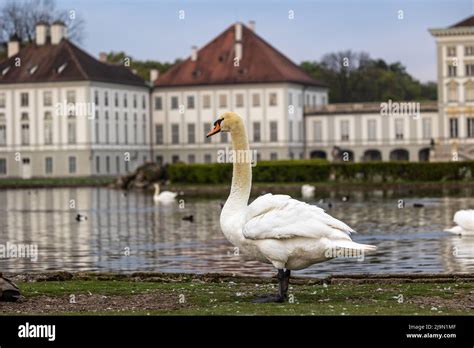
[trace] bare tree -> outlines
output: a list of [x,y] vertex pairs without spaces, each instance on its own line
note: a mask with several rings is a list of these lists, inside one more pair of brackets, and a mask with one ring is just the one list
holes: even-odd
[[53,22],[57,20],[63,21],[68,26],[68,38],[77,42],[81,42],[84,34],[84,20],[76,13],[74,9],[58,9],[54,0],[8,0],[0,9],[0,41],[7,42],[12,35],[16,34],[21,41],[30,42],[34,39],[36,23],[40,21]]

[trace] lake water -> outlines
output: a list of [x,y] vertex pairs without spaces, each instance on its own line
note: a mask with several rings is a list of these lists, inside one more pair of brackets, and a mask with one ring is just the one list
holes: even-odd
[[[185,207],[155,205],[150,194],[139,192],[130,192],[125,196],[120,191],[103,188],[66,188],[62,189],[14,190],[0,190],[0,245],[32,244],[38,247],[37,261],[26,258],[0,258],[0,272],[35,272],[64,270],[73,271],[100,271],[131,272],[138,271],[203,273],[212,272],[225,272],[239,274],[265,275],[275,273],[271,266],[241,259],[221,233],[219,225],[220,205],[224,200],[190,199],[185,201]],[[344,221],[359,232],[352,238],[358,242],[377,245],[378,250],[359,261],[352,259],[338,259],[315,265],[296,274],[315,277],[331,274],[382,273],[421,273],[474,272],[474,238],[460,237],[443,232],[444,228],[452,226],[452,217],[457,210],[474,206],[470,191],[465,196],[415,197],[405,198],[405,208],[399,209],[399,198],[382,191],[352,193],[348,202],[342,202],[338,197],[329,197],[333,205],[327,212]],[[78,212],[87,216],[87,221],[77,222],[75,218]],[[195,222],[182,221],[182,217],[193,214]],[[423,208],[413,208],[413,202],[424,204]]]

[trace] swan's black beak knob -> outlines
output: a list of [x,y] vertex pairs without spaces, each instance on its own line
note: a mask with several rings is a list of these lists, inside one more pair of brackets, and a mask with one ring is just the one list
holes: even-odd
[[214,126],[212,130],[205,136],[208,137],[209,137],[218,133],[222,130],[221,129],[220,125],[223,120],[224,119],[218,119],[218,120],[214,122]]

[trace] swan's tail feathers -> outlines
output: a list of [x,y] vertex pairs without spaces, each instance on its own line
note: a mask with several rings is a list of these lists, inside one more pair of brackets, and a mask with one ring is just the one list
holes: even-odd
[[349,240],[337,240],[339,241],[334,241],[331,243],[332,247],[357,251],[361,251],[368,252],[374,251],[378,248],[376,246],[364,244],[357,243],[353,241]]
[[454,227],[447,229],[446,229],[443,231],[451,233],[456,234],[461,234],[463,233],[463,229],[459,226],[454,226]]

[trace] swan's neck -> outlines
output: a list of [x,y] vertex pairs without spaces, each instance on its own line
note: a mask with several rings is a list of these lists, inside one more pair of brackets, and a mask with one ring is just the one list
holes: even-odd
[[155,196],[158,196],[160,193],[160,187],[159,186],[155,186]]
[[224,206],[222,213],[228,216],[234,214],[247,207],[251,189],[252,177],[250,152],[249,149],[249,145],[245,129],[243,126],[238,129],[231,132],[232,144],[234,152],[233,165],[233,174],[230,194]]

